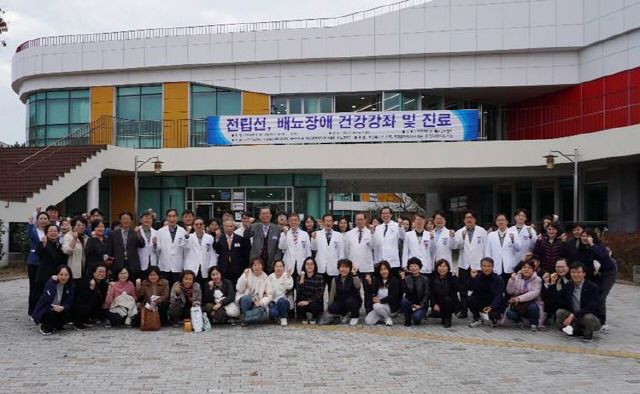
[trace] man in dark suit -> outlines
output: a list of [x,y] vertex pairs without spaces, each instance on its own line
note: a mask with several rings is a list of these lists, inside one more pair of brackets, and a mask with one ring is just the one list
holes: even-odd
[[260,221],[250,226],[245,232],[245,238],[249,239],[251,243],[250,261],[259,258],[265,262],[266,271],[269,272],[274,261],[281,258],[281,252],[278,247],[278,243],[281,231],[278,226],[270,222],[272,215],[269,207],[262,207],[259,216]]
[[218,256],[218,267],[224,279],[230,279],[235,286],[238,279],[249,266],[249,258],[250,244],[248,239],[234,233],[235,227],[235,222],[228,220],[223,223],[224,232],[216,237],[216,241],[213,246]]
[[600,296],[600,291],[597,285],[585,279],[586,270],[585,265],[581,262],[575,262],[571,265],[570,272],[572,281],[563,287],[559,294],[560,309],[556,311],[556,324],[558,328],[563,329],[568,326],[572,327],[567,334],[575,336],[583,335],[585,341],[590,341],[593,337],[593,332],[599,330],[604,320],[604,305]]
[[109,240],[110,256],[115,257],[111,267],[112,276],[117,280],[117,273],[122,267],[126,267],[129,272],[129,280],[135,283],[135,280],[139,278],[141,269],[138,252],[138,247],[144,247],[144,241],[139,234],[132,228],[133,222],[133,215],[129,212],[125,211],[120,214],[119,219],[121,224],[119,229],[112,232]]

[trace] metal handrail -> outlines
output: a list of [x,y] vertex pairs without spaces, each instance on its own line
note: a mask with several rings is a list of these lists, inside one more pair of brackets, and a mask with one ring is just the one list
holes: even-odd
[[27,41],[17,47],[16,53],[29,48],[43,46],[61,45],[139,39],[145,39],[197,35],[205,35],[261,31],[295,29],[324,28],[330,28],[354,22],[425,3],[432,0],[403,0],[394,3],[380,6],[336,17],[309,19],[282,20],[278,21],[255,22],[220,24],[183,27],[161,28],[131,30],[112,32],[43,37]]

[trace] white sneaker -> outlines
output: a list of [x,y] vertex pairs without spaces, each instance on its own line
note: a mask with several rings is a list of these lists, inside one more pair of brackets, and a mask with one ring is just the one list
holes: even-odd
[[394,319],[388,318],[386,319],[385,320],[385,325],[388,326],[393,326],[394,323],[393,320]]
[[480,326],[484,323],[483,322],[482,320],[474,320],[473,322],[469,324],[470,329],[471,328],[475,328]]
[[358,323],[358,318],[351,318],[349,321],[349,325],[352,326],[356,326]]
[[609,324],[605,324],[601,327],[600,331],[609,331],[610,329],[611,328],[607,325]]
[[280,324],[282,327],[286,327],[287,325],[287,319],[285,318],[281,318]]
[[348,312],[348,314],[344,316],[341,320],[342,325],[343,324],[345,324],[350,321],[349,320],[350,315]]

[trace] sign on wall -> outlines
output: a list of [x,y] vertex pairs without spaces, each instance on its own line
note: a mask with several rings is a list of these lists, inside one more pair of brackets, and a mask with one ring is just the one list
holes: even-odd
[[212,145],[294,144],[360,143],[379,142],[465,141],[478,139],[478,110],[437,110],[433,111],[405,111],[381,112],[284,115],[208,116],[207,120],[207,144]]

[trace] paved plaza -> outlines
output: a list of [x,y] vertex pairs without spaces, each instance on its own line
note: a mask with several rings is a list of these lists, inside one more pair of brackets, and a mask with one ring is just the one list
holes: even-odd
[[409,392],[504,393],[537,392],[591,392],[640,393],[640,287],[615,285],[609,300],[611,332],[601,333],[590,343],[564,337],[555,330],[533,333],[526,329],[508,328],[467,328],[468,320],[455,320],[452,329],[444,329],[432,319],[425,325],[406,328],[401,324],[391,327],[306,326],[292,325],[286,328],[269,324],[253,327],[216,327],[209,333],[186,333],[175,327],[149,333],[133,329],[93,328],[81,333],[69,328],[57,335],[44,338],[26,314],[27,279],[0,282],[0,303],[5,316],[0,322],[0,393],[67,392],[171,392],[208,393],[261,392],[289,393],[310,392]]

